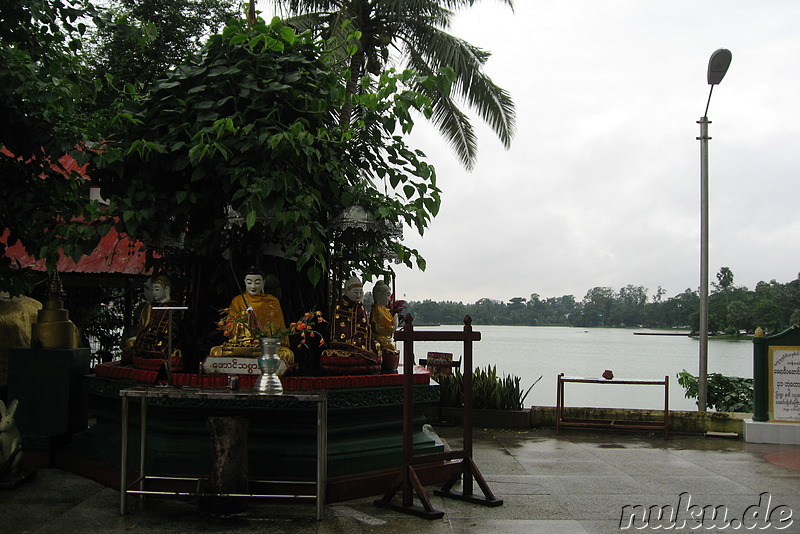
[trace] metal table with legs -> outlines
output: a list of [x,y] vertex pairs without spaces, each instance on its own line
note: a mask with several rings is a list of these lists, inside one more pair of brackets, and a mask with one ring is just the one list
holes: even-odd
[[[253,389],[232,390],[227,388],[136,386],[121,390],[121,456],[120,479],[120,514],[127,513],[127,494],[172,496],[187,495],[204,495],[199,488],[202,477],[187,477],[159,476],[146,473],[147,435],[147,411],[149,399],[178,399],[208,402],[219,401],[233,410],[239,405],[257,406],[266,410],[295,402],[316,404],[316,475],[314,481],[252,480],[257,483],[275,485],[287,484],[292,486],[309,485],[314,487],[314,495],[290,493],[256,492],[225,495],[229,497],[246,497],[284,499],[299,501],[313,500],[316,504],[316,519],[322,520],[325,498],[327,455],[327,396],[325,392],[287,391],[278,395],[261,393]],[[128,483],[129,402],[131,398],[140,399],[140,444],[139,475],[137,479]],[[195,490],[184,489],[163,491],[147,490],[147,481],[198,482]]]

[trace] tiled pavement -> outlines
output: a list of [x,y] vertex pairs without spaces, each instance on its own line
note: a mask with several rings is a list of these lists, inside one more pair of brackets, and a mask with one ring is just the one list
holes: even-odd
[[[313,520],[313,505],[253,504],[245,515],[222,519],[205,516],[193,500],[152,499],[142,503],[133,497],[129,515],[119,516],[119,492],[82,477],[55,469],[41,469],[30,482],[13,491],[0,491],[0,534],[35,533],[257,533],[403,533],[607,534],[628,531],[719,532],[744,531],[800,533],[800,446],[749,444],[742,441],[694,436],[676,436],[664,441],[659,434],[567,431],[556,437],[552,428],[517,431],[474,430],[474,459],[495,495],[505,503],[492,509],[432,495],[435,486],[427,489],[435,508],[444,512],[443,519],[426,520],[373,506],[374,497],[328,505],[323,522]],[[671,524],[669,515],[659,522],[653,514],[645,525],[640,519],[620,523],[621,515],[627,519],[648,509],[670,511],[670,505],[679,511]],[[705,506],[728,514],[700,525],[688,514],[693,511],[699,516]],[[461,428],[437,428],[438,433],[454,447],[460,447]]]

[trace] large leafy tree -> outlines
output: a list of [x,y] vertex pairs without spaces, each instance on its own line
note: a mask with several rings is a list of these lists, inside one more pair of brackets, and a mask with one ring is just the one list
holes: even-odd
[[89,59],[93,69],[99,76],[111,75],[116,85],[121,86],[127,83],[140,83],[144,85],[161,77],[199,50],[208,36],[221,30],[227,21],[238,16],[238,3],[233,0],[107,0],[108,9],[116,22],[96,29]]
[[616,306],[616,293],[611,287],[594,287],[588,291],[583,300],[583,310],[584,324],[592,326],[597,325],[604,325],[611,320],[612,312]]
[[[371,128],[339,128],[335,117],[345,98],[340,73],[327,58],[325,44],[306,33],[299,35],[276,18],[269,24],[259,21],[249,27],[242,21],[233,22],[219,35],[212,36],[202,53],[153,84],[149,93],[130,95],[116,121],[116,131],[102,151],[103,170],[95,175],[112,204],[118,230],[151,243],[180,236],[196,261],[220,261],[223,252],[244,244],[274,240],[314,284],[323,278],[329,267],[329,219],[353,203],[363,206],[378,220],[394,224],[403,221],[422,232],[439,208],[439,195],[434,172],[420,152],[409,149],[395,130],[409,131],[413,124],[410,109],[426,110],[427,100],[407,87],[448,83],[440,78],[422,78],[411,72],[383,74],[371,91],[359,95],[359,104]],[[387,244],[408,264],[420,257],[396,239]],[[381,272],[383,264],[368,253],[358,259],[366,272]]]
[[[352,128],[337,128],[334,118],[343,103],[341,76],[334,63],[322,58],[325,46],[308,35],[299,36],[276,21],[247,28],[237,23],[210,40],[202,55],[174,70],[141,96],[133,83],[125,88],[131,93],[113,108],[119,112],[112,130],[100,127],[103,117],[94,104],[104,86],[81,61],[82,41],[90,16],[98,26],[102,22],[93,8],[76,0],[36,0],[22,4],[4,2],[0,27],[2,156],[0,160],[5,186],[0,224],[10,245],[21,240],[31,254],[54,261],[60,248],[73,258],[90,251],[112,225],[135,238],[182,232],[201,257],[221,253],[226,243],[238,241],[232,234],[256,231],[284,240],[285,255],[296,257],[313,282],[322,277],[327,266],[329,237],[324,226],[337,211],[357,203],[367,208],[377,220],[394,224],[402,220],[422,231],[440,206],[433,168],[426,164],[421,153],[408,148],[394,130],[409,131],[413,123],[409,112],[412,107],[430,113],[427,100],[407,87],[439,87],[446,93],[446,79],[385,72],[371,88],[357,96],[364,120]],[[88,198],[86,180],[64,167],[55,155],[69,153],[82,160],[99,154],[83,140],[107,139],[100,152],[102,170],[91,168],[92,185],[101,186],[112,204],[103,210]],[[396,239],[388,244],[406,263],[424,266],[423,259]],[[1,288],[10,290],[20,274],[2,254]],[[377,272],[383,267],[376,255],[362,255],[366,272]],[[244,224],[228,232],[232,212],[239,213]]]
[[29,254],[48,260],[51,268],[61,252],[74,258],[91,251],[114,222],[103,214],[97,201],[89,201],[88,186],[98,184],[87,181],[75,161],[83,164],[90,160],[97,141],[106,138],[108,117],[114,113],[118,90],[127,83],[145,86],[200,48],[199,42],[233,13],[231,0],[113,0],[93,5],[86,0],[33,0],[0,3],[0,172],[5,190],[0,201],[0,233],[5,235],[4,243],[0,242],[0,290],[28,292],[35,277],[31,271],[17,268],[4,254],[6,246],[22,242]]
[[[281,275],[283,307],[291,314],[311,306],[324,308],[328,296],[326,284],[332,265],[330,222],[340,211],[355,204],[363,206],[379,224],[398,224],[401,220],[422,232],[440,207],[434,169],[425,162],[422,154],[407,147],[398,132],[411,130],[411,108],[426,112],[427,99],[407,88],[413,85],[447,83],[447,79],[431,78],[422,81],[414,72],[384,73],[372,90],[358,96],[369,127],[339,128],[336,116],[345,98],[341,72],[327,58],[325,44],[306,33],[299,35],[276,18],[271,23],[232,21],[220,35],[212,36],[200,55],[181,65],[142,94],[130,94],[116,120],[116,130],[102,151],[102,169],[93,175],[108,198],[117,230],[168,252],[169,263],[180,270],[190,284],[189,304],[200,355],[207,341],[201,335],[213,321],[217,309],[230,298],[231,269],[245,268],[251,260],[269,262]],[[346,260],[365,274],[385,272],[384,260],[368,246]],[[396,237],[383,242],[408,264],[423,260]],[[180,240],[182,247],[163,248]],[[272,247],[267,259],[264,246]]]
[[[451,68],[455,76],[452,93],[420,85],[416,89],[430,98],[434,112],[431,118],[451,145],[464,165],[469,169],[474,166],[477,154],[477,141],[474,129],[466,113],[459,108],[457,101],[463,101],[491,126],[505,146],[510,146],[515,130],[515,114],[513,102],[509,94],[494,83],[483,71],[489,53],[449,33],[450,24],[456,11],[473,5],[476,0],[273,0],[274,4],[291,16],[288,22],[298,28],[314,30],[326,38],[337,38],[351,47],[348,95],[358,91],[360,78],[368,74],[377,75],[389,62],[394,50],[405,65],[424,75],[432,75],[444,68]],[[340,119],[343,124],[350,123],[359,110],[349,100],[342,109]],[[513,9],[513,0],[502,1]],[[351,32],[353,28],[358,32],[353,40]]]
[[[81,62],[82,38],[91,19],[98,26],[104,22],[93,7],[80,0],[29,0],[24,2],[0,2],[0,172],[4,191],[0,198],[0,232],[7,231],[7,244],[12,245],[21,240],[29,251],[54,262],[59,248],[75,257],[92,249],[97,239],[96,229],[89,225],[72,223],[75,219],[92,220],[97,212],[97,204],[88,202],[84,181],[74,168],[67,166],[61,156],[68,154],[81,161],[86,155],[82,140],[98,138],[97,118],[86,113],[87,103],[92,103],[102,87]],[[5,246],[0,242],[0,290],[27,291],[25,272],[13,268],[5,253]]]

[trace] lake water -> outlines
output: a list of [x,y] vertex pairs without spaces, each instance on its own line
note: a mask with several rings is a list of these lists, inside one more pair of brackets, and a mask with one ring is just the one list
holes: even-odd
[[[557,377],[560,372],[568,376],[598,377],[607,369],[612,370],[616,378],[661,379],[669,375],[669,406],[671,410],[696,410],[696,399],[685,399],[685,391],[677,382],[676,374],[684,369],[695,375],[699,375],[699,340],[685,336],[664,336],[634,335],[634,332],[653,332],[646,329],[630,329],[473,325],[473,330],[481,332],[481,340],[473,345],[473,366],[482,368],[495,364],[499,375],[515,375],[520,377],[524,391],[540,376],[544,377],[533,388],[525,401],[525,406],[555,406]],[[565,404],[569,406],[588,406],[655,409],[663,408],[663,388],[652,386],[565,384]],[[752,378],[752,341],[709,340],[708,372],[741,377]],[[463,354],[462,342],[417,342],[415,346],[416,358],[423,358],[428,351],[452,352],[456,360]],[[417,329],[454,331],[463,329],[463,325],[444,325],[435,327],[417,327]],[[402,350],[402,343],[398,343],[398,349]]]

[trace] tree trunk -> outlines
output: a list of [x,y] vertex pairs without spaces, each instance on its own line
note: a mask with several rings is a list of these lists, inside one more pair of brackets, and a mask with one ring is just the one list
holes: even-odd
[[[235,417],[208,417],[207,426],[211,433],[211,476],[203,493],[225,495],[248,492],[248,446],[247,442],[248,426],[248,418],[239,416]],[[211,495],[200,499],[201,509],[216,514],[227,514],[240,512],[246,510],[248,498],[242,497],[230,497]]]
[[343,129],[349,126],[351,122],[354,107],[352,101],[352,97],[358,92],[359,80],[360,80],[365,62],[365,54],[363,50],[360,50],[351,57],[350,66],[350,77],[346,85],[345,101],[340,113],[339,124]]

